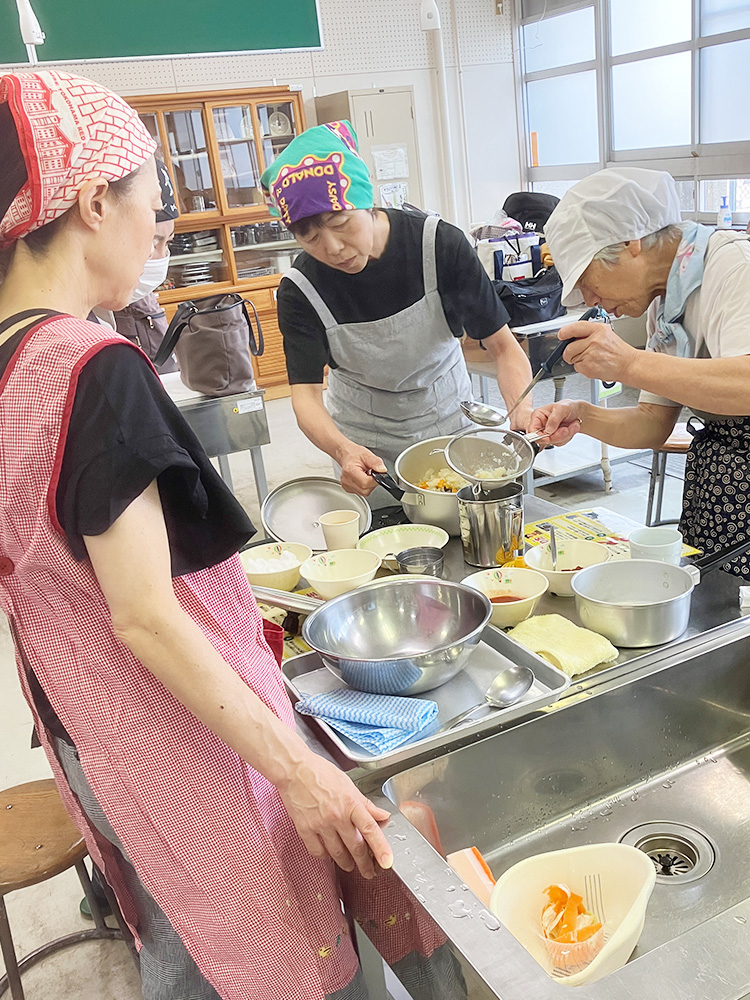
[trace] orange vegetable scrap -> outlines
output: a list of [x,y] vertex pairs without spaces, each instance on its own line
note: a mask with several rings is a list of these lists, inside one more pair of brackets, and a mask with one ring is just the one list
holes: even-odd
[[602,924],[583,905],[582,897],[563,884],[554,884],[547,887],[544,891],[550,902],[542,909],[541,920],[544,937],[558,943],[579,943],[589,940],[602,928]]
[[446,858],[447,862],[485,906],[489,905],[490,895],[495,884],[495,880],[490,869],[482,855],[476,847],[471,847],[448,854]]

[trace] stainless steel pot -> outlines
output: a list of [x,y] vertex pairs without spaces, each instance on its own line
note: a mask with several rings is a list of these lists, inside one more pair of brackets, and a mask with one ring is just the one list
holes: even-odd
[[415,503],[404,503],[404,509],[407,516],[412,523],[432,524],[442,528],[454,537],[460,534],[457,497],[455,493],[443,493],[420,488],[417,484],[430,468],[439,469],[447,466],[445,455],[445,447],[454,435],[450,435],[425,440],[413,445],[402,452],[396,460],[395,469],[399,485],[406,491],[407,497],[415,494]]
[[683,567],[650,560],[631,560],[623,559],[591,566],[576,573],[571,582],[577,612],[584,626],[607,637],[615,645],[621,647],[647,647],[666,643],[682,634],[688,627],[692,592],[701,574],[695,567]]
[[676,638],[688,628],[692,591],[705,573],[750,550],[750,539],[736,546],[699,558],[690,565],[678,566],[652,560],[615,560],[585,568],[574,575],[571,582],[577,611],[584,626],[605,636],[615,645],[623,647],[645,647],[663,644]]
[[508,483],[503,486],[476,494],[470,485],[457,492],[461,538],[465,561],[472,566],[488,568],[504,564],[523,552],[524,536],[523,486],[519,483]]

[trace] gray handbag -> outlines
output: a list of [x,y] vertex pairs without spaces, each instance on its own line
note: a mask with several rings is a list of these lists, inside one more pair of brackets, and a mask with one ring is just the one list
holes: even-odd
[[[262,330],[255,306],[238,293],[229,293],[200,300],[180,303],[154,360],[156,367],[174,351],[180,364],[181,379],[186,386],[207,396],[224,396],[246,391],[255,387],[255,382],[251,356],[261,356],[264,349]],[[253,318],[249,315],[248,306],[252,310]]]
[[[155,294],[151,293],[114,313],[117,332],[141,348],[153,362],[167,333],[168,327],[165,312],[160,306]],[[160,375],[180,370],[171,351],[163,363],[157,367]]]

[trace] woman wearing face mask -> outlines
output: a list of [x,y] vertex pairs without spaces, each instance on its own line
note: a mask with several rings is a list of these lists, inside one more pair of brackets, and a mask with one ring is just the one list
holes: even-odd
[[[153,360],[168,328],[165,312],[160,306],[154,291],[166,281],[170,260],[170,242],[174,234],[174,221],[179,214],[170,177],[165,165],[157,158],[156,165],[161,190],[162,206],[156,217],[156,224],[151,257],[147,260],[137,286],[132,295],[130,305],[113,313],[113,324],[119,333],[135,343]],[[173,354],[157,369],[161,375],[180,370]]]
[[[278,291],[278,310],[295,415],[305,435],[335,460],[345,490],[369,496],[376,486],[368,470],[393,472],[396,458],[406,448],[422,439],[454,433],[470,424],[460,411],[460,401],[471,398],[471,384],[458,339],[464,332],[481,342],[496,361],[499,387],[508,406],[514,404],[532,376],[528,360],[509,329],[508,314],[463,233],[448,223],[396,210],[375,209],[368,168],[358,154],[356,137],[349,122],[335,122],[309,129],[292,141],[263,175],[262,182],[276,211],[305,251],[284,276]],[[532,409],[530,399],[513,416],[513,428],[524,430]],[[392,498],[380,489],[372,505],[392,504]],[[325,366],[329,367],[327,404],[322,403]]]
[[[292,709],[237,553],[254,529],[170,400],[144,354],[110,330],[85,320],[94,306],[117,310],[128,302],[152,248],[155,214],[162,207],[151,138],[131,107],[97,84],[60,71],[41,71],[0,76],[0,606],[12,625],[20,682],[62,797],[139,940],[144,1000],[364,1000],[366,994],[340,899],[343,891],[352,915],[372,926],[377,945],[393,963],[407,962],[419,979],[427,958],[446,954],[443,935],[387,871],[393,857],[378,824],[389,815],[371,804],[339,769],[311,752],[295,731]],[[458,982],[433,965],[438,985]],[[448,995],[423,988],[409,991],[418,998]]]

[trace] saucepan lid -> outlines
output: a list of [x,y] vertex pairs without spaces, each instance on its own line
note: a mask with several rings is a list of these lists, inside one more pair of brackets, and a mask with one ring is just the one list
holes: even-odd
[[366,498],[346,492],[337,480],[320,477],[305,477],[284,483],[269,493],[263,502],[261,509],[261,520],[266,533],[273,539],[283,542],[299,542],[307,545],[315,551],[325,551],[327,547],[319,521],[320,515],[333,510],[353,510],[360,514],[359,535],[369,530],[372,522],[372,512]]

